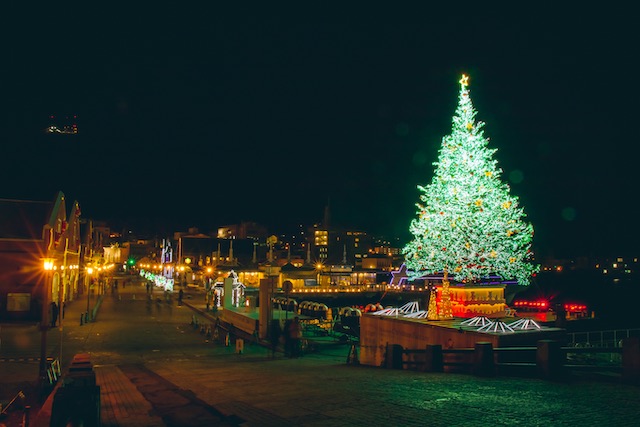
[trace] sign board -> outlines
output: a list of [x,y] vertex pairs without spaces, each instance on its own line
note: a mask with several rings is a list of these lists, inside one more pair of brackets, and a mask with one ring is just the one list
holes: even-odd
[[7,293],[7,311],[10,312],[26,311],[30,311],[31,301],[31,295],[28,293]]

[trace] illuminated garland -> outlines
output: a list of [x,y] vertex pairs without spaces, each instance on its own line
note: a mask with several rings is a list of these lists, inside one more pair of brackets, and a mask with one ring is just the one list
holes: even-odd
[[155,274],[149,271],[145,271],[144,269],[140,269],[139,275],[150,281],[154,283],[155,286],[162,288],[172,293],[174,286],[174,279],[165,277],[166,276]]

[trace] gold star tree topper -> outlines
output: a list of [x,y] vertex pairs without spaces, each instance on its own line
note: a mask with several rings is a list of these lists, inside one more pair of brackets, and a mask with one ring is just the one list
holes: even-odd
[[459,81],[462,86],[469,86],[469,76],[465,74],[463,74],[461,80]]

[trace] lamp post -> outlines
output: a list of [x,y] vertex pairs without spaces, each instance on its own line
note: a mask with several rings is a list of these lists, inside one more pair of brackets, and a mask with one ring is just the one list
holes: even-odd
[[51,273],[54,269],[55,259],[51,258],[43,258],[44,282],[42,288],[42,296],[41,319],[40,325],[41,335],[41,343],[39,367],[39,379],[41,388],[43,387],[46,377],[46,363],[47,357],[46,352],[47,348],[47,334],[49,326],[49,318],[52,313],[49,313],[50,307],[49,309],[51,294]]
[[[65,303],[64,296],[65,298],[66,280],[66,276],[65,265],[61,266],[62,272],[61,276],[58,282],[58,315],[59,341],[59,354],[58,361],[62,362],[63,350],[63,315],[64,311],[63,308]],[[65,263],[66,265],[66,258]]]
[[184,288],[185,287],[187,283],[186,274],[186,269],[184,265],[180,265],[178,269],[179,270],[180,280],[180,286]]
[[289,302],[289,294],[293,289],[293,284],[291,281],[287,280],[282,283],[282,287],[285,293],[285,302],[286,306],[285,313],[285,324],[288,320]]
[[315,267],[316,271],[316,280],[317,286],[320,286],[320,277],[322,269],[322,265],[321,263],[317,263]]
[[90,308],[90,297],[91,287],[92,277],[93,271],[94,271],[92,267],[88,267],[87,270],[88,277],[87,288],[87,313],[89,312]]
[[208,311],[213,299],[214,286],[212,278],[213,268],[209,266],[206,270],[205,282],[204,287],[205,285],[205,299],[207,311]]
[[99,296],[104,294],[104,278],[102,274],[103,268],[104,267],[98,266],[97,271],[97,285],[98,285],[96,294],[99,298]]

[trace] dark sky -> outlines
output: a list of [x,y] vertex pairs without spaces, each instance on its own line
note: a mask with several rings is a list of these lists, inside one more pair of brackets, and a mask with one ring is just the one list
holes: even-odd
[[[6,40],[3,87],[4,127],[0,198],[51,199],[58,189],[80,202],[85,217],[109,220],[115,225],[171,231],[197,225],[203,231],[245,219],[260,222],[277,231],[298,223],[319,222],[329,200],[334,224],[405,239],[418,197],[416,185],[430,182],[441,138],[450,132],[462,72],[471,74],[471,95],[505,176],[535,226],[535,251],[541,255],[607,254],[638,250],[638,141],[637,36],[635,11],[607,5],[547,6],[540,2],[518,2],[491,8],[458,1],[448,6],[415,6],[424,2],[327,6],[317,1],[284,6],[250,1],[242,6],[174,6],[149,9],[41,9],[15,14],[13,35]],[[78,136],[53,136],[42,133],[51,116],[78,115]]]

